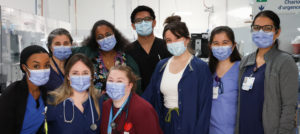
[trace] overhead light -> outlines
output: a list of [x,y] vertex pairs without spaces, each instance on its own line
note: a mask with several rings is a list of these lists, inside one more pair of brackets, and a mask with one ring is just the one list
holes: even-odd
[[300,33],[300,27],[299,27],[297,29]]

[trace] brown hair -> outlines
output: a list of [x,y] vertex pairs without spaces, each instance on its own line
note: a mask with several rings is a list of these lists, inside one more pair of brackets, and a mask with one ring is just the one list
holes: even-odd
[[137,80],[139,80],[139,76],[138,78],[134,73],[131,68],[125,65],[116,65],[118,66],[113,66],[110,70],[109,74],[108,72],[108,77],[110,73],[112,70],[119,70],[125,72],[128,79],[129,79],[129,83],[132,83],[133,85],[132,89],[130,90],[132,91],[136,92],[135,91],[137,87]]
[[[68,61],[65,67],[65,78],[63,83],[60,87],[53,91],[48,94],[52,97],[53,97],[53,100],[47,102],[51,105],[57,105],[59,104],[72,95],[73,93],[71,89],[70,82],[67,78],[69,76],[71,68],[78,62],[80,61],[84,63],[89,69],[91,73],[91,78],[93,78],[94,70],[94,68],[92,62],[84,55],[79,53],[74,55],[68,60]],[[88,91],[94,102],[95,106],[99,118],[100,120],[100,110],[98,100],[100,96],[98,91],[95,88],[93,83],[93,79],[91,79],[91,84],[88,90]]]
[[[181,21],[181,17],[177,15],[173,15],[168,17],[167,17],[165,21],[164,22],[165,28],[164,26],[163,35],[164,40],[165,38],[165,33],[169,30],[171,30],[169,31],[177,37],[177,39],[178,39],[182,37],[183,37],[190,40],[190,34],[185,22],[183,22]],[[188,51],[193,54],[195,53],[191,46],[191,41],[189,41],[189,43],[187,45]]]

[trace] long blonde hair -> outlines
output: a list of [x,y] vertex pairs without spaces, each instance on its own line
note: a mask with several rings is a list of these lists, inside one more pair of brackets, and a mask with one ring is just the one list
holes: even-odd
[[[70,58],[67,63],[65,67],[65,76],[63,84],[60,87],[53,91],[47,94],[49,94],[52,98],[53,96],[53,100],[48,100],[48,104],[56,106],[65,100],[73,95],[72,88],[70,85],[70,81],[66,78],[69,76],[70,71],[74,64],[78,62],[79,61],[83,62],[89,69],[91,73],[91,78],[93,78],[94,69],[93,64],[85,55],[81,54],[76,54]],[[90,80],[91,84],[88,90],[88,91],[94,102],[96,111],[97,111],[98,117],[99,120],[100,118],[100,111],[98,99],[99,99],[100,95],[98,91],[94,86],[93,81],[93,79]]]

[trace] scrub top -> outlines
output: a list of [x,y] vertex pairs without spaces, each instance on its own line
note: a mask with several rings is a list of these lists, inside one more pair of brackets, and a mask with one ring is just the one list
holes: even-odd
[[252,77],[254,77],[255,78],[253,86],[249,91],[246,91],[241,89],[240,98],[240,106],[239,133],[242,134],[264,134],[264,131],[262,121],[263,104],[264,100],[264,84],[265,72],[266,64],[263,65],[256,69],[256,63],[255,65],[249,66],[246,69],[242,77],[241,82],[243,83],[245,77],[249,77],[252,73]]
[[155,38],[155,39],[150,50],[149,54],[144,50],[138,40],[134,41],[131,45],[133,46],[126,52],[131,56],[132,56],[135,61],[138,65],[139,66],[142,84],[142,91],[144,92],[150,81],[152,74],[153,73],[158,62],[163,59],[171,56],[172,55],[168,52],[165,41],[159,38]]
[[48,82],[43,86],[48,90],[46,91],[52,91],[59,87],[63,82],[64,78],[63,80],[63,76],[60,75],[62,74],[59,74],[55,71],[54,70],[51,66],[50,69],[50,74]]
[[[239,66],[240,62],[238,61],[234,63],[234,64],[224,75],[221,79],[220,77],[220,82],[217,82],[215,78],[216,74],[215,73],[213,77],[214,79],[213,85],[214,87],[218,86],[219,88],[219,90],[223,90],[222,93],[220,91],[218,97],[212,101],[212,106],[210,124],[210,134],[233,134],[234,132],[236,120],[237,107],[238,85]],[[223,86],[219,86],[221,84]]]
[[[100,127],[100,119],[98,116],[93,100],[91,100],[93,111],[94,117],[94,121],[97,125],[97,129],[94,131],[89,128],[92,124],[92,114],[90,106],[89,99],[86,100],[82,105],[84,109],[84,110],[83,114],[74,104],[74,112],[73,109],[73,105],[72,100],[68,99],[66,100],[65,101],[65,107],[63,106],[63,102],[55,106],[50,105],[49,104],[47,113],[48,131],[49,134],[99,134],[100,132],[99,125]],[[99,101],[99,106],[101,109],[102,102],[103,101]],[[73,116],[73,112],[74,114],[74,119]],[[64,120],[64,116],[65,114],[65,118]],[[65,113],[64,111],[65,108]]]
[[22,129],[20,133],[23,134],[31,134],[36,133],[43,123],[45,117],[43,113],[44,113],[44,110],[45,106],[41,96],[40,96],[38,100],[38,105],[37,103],[33,96],[29,93],[28,96],[26,108],[25,115],[24,117]]

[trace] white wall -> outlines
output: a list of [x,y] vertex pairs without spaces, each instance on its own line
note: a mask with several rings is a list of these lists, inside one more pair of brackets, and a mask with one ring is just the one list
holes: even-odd
[[[214,27],[222,25],[227,25],[233,28],[238,42],[244,42],[242,47],[246,50],[251,50],[255,49],[251,41],[250,28],[250,14],[252,14],[252,8],[256,0],[20,0],[0,0],[0,4],[5,6],[23,10],[34,14],[36,10],[35,2],[37,1],[38,5],[43,1],[43,16],[51,18],[66,21],[71,23],[72,28],[71,32],[75,39],[80,40],[88,36],[93,25],[98,20],[104,19],[114,24],[128,39],[132,41],[136,39],[136,32],[131,28],[130,15],[133,9],[139,5],[146,5],[150,7],[155,11],[157,24],[154,30],[155,36],[162,37],[163,23],[165,18],[175,13],[181,16],[183,21],[186,23],[191,33],[200,33],[212,30]],[[209,17],[209,12],[205,12],[204,1],[207,6],[213,6],[213,11]],[[279,48],[291,52],[291,46],[289,45],[285,45]],[[287,44],[291,39],[285,39],[285,34],[283,34],[284,39],[282,39],[284,44]],[[39,5],[37,9],[39,15],[41,11]],[[288,20],[282,20],[283,23],[288,22]],[[288,26],[283,25],[286,30]],[[288,19],[284,15],[283,19]],[[298,32],[294,30],[294,35]],[[241,52],[245,54],[249,52]]]

